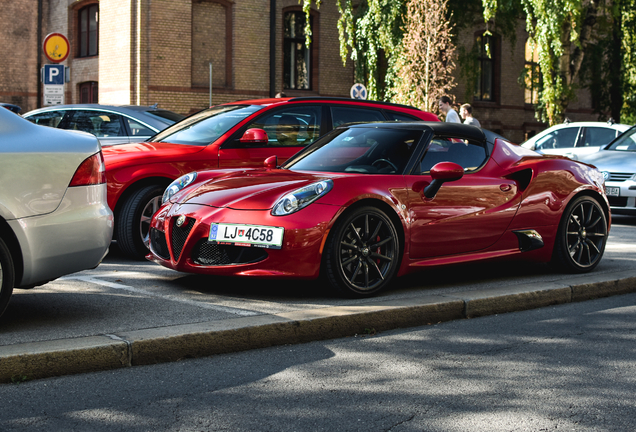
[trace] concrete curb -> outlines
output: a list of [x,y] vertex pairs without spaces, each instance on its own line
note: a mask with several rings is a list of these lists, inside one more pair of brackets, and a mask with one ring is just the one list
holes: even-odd
[[573,277],[568,285],[556,282],[541,286],[523,285],[487,290],[471,291],[434,296],[425,295],[409,299],[371,302],[364,305],[339,306],[269,315],[246,317],[210,322],[155,328],[97,336],[3,346],[0,355],[0,382],[9,382],[159,363],[285,344],[292,344],[350,336],[367,333],[524,310],[636,292],[636,279],[631,272],[619,272],[608,277],[602,274]]

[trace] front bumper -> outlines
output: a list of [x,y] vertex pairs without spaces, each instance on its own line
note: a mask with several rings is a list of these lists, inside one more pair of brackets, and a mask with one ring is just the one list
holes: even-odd
[[609,192],[611,188],[618,188],[619,192],[619,196],[612,196],[608,194],[607,197],[613,214],[636,214],[636,181],[629,179],[624,181],[613,181],[609,180],[605,182],[606,191]]
[[[313,279],[319,275],[322,250],[331,225],[341,210],[339,206],[325,205],[315,203],[289,216],[272,216],[269,210],[238,210],[191,204],[173,204],[162,207],[155,215],[151,223],[151,234],[150,253],[147,258],[166,267],[183,272],[215,275]],[[211,223],[229,223],[278,227],[284,228],[283,243],[281,249],[269,249],[254,247],[217,244],[208,241]],[[176,227],[176,220],[181,215],[185,216],[185,223],[180,227]]]

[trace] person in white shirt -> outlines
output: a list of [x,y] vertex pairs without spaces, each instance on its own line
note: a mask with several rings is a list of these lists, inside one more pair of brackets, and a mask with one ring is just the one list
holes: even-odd
[[481,127],[480,122],[472,116],[472,106],[467,103],[460,106],[460,114],[461,116],[464,120],[464,124],[467,124],[472,125],[477,127]]
[[452,108],[451,103],[451,99],[447,96],[442,96],[439,101],[439,108],[441,112],[445,115],[445,122],[462,123],[456,111]]

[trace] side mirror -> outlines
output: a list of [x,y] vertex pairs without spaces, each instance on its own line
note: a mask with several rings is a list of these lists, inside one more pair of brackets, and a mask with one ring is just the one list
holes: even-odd
[[451,181],[456,181],[462,178],[464,174],[464,169],[458,164],[451,162],[441,162],[431,167],[430,173],[433,180],[423,191],[426,198],[432,199],[440,189],[443,183]]
[[275,155],[273,156],[271,156],[265,159],[264,164],[265,168],[268,169],[275,169],[278,167],[277,156]]
[[262,129],[256,128],[251,128],[246,130],[244,134],[239,141],[242,143],[248,143],[255,144],[253,143],[262,144],[268,144],[268,136],[266,132]]

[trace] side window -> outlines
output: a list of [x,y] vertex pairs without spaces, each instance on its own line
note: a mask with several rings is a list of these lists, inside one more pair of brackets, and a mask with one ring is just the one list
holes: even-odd
[[63,111],[48,111],[46,112],[40,113],[27,117],[26,119],[38,125],[53,127],[56,128],[64,116],[65,112]]
[[421,121],[421,120],[415,117],[400,113],[391,111],[385,111],[389,119],[389,120],[396,121],[404,121],[406,122]]
[[77,110],[69,122],[68,129],[88,132],[98,137],[116,137],[125,136],[120,115],[109,112],[101,111],[88,111]]
[[128,118],[126,118],[127,123],[131,134],[131,136],[153,136],[156,132],[140,123],[135,120]]
[[428,173],[433,166],[440,162],[453,162],[458,164],[463,167],[466,172],[471,172],[476,170],[484,164],[487,158],[487,153],[483,144],[479,142],[454,138],[436,136],[431,141],[428,146],[425,154],[420,163],[420,174]]
[[321,106],[305,106],[303,107],[291,107],[268,114],[259,118],[252,123],[248,125],[246,129],[253,128],[257,128],[264,129],[267,133],[269,140],[269,146],[305,146],[313,142],[320,136],[321,114]]
[[356,108],[350,106],[338,107],[333,106],[331,110],[333,125],[334,128],[347,123],[361,122],[384,121],[386,120],[383,114],[379,111],[370,109]]
[[607,144],[614,139],[617,135],[617,131],[611,128],[589,127],[585,127],[585,138],[580,144],[580,146],[602,146]]
[[570,148],[575,147],[579,131],[580,128],[572,127],[557,130],[543,137],[537,141],[536,149],[547,149]]

